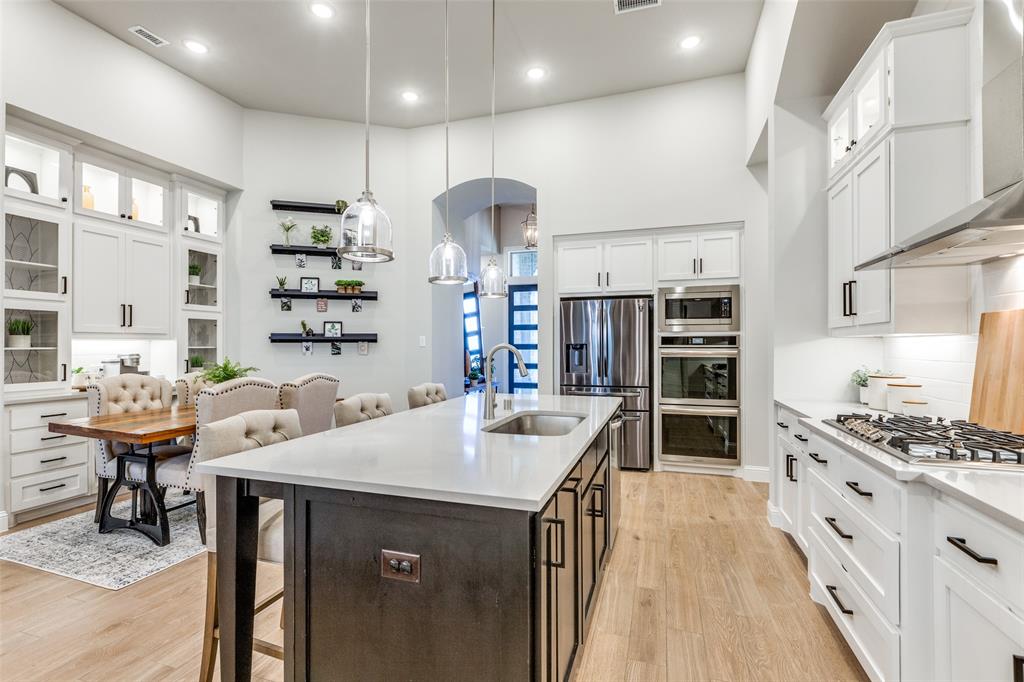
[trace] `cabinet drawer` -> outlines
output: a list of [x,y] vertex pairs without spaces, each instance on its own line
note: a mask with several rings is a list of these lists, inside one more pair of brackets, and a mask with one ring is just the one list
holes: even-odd
[[795,444],[800,444],[794,437],[794,434],[799,427],[799,417],[794,413],[782,407],[778,407],[776,411],[776,434]]
[[840,489],[844,496],[874,521],[894,533],[900,534],[902,498],[904,493],[903,486],[882,472],[859,460],[855,455],[843,456],[841,467],[841,484]]
[[872,601],[891,624],[900,623],[900,544],[898,539],[875,524],[849,502],[839,495],[814,472],[807,476],[811,488],[810,505],[811,525],[815,526],[826,545],[847,571],[850,577]]
[[16,512],[87,494],[88,490],[88,467],[85,463],[51,472],[38,473],[11,481],[11,510]]
[[47,425],[52,419],[67,419],[85,417],[87,413],[86,400],[82,399],[44,402],[9,406],[10,420],[10,430],[16,430]]
[[[811,531],[810,548],[810,570],[811,590],[823,603],[850,646],[872,680],[900,680],[900,644],[898,631],[886,622],[883,616],[875,610],[870,601],[854,583],[835,557],[827,549],[820,536],[821,530],[815,526]],[[844,613],[843,609],[853,613]]]
[[832,444],[819,435],[811,434],[806,449],[808,456],[808,468],[817,473],[830,483],[837,490],[841,490],[844,484],[843,477],[843,459],[848,456],[838,447]]
[[54,470],[74,465],[87,464],[90,451],[88,442],[80,442],[70,445],[60,447],[21,453],[12,455],[10,475],[14,478],[30,474]]
[[[1005,603],[1024,609],[1024,537],[955,501],[941,498],[935,501],[933,518],[936,547],[940,556],[990,589]],[[953,538],[956,545],[948,539]]]
[[16,453],[50,448],[84,442],[85,438],[78,436],[51,433],[46,426],[10,432],[11,452]]

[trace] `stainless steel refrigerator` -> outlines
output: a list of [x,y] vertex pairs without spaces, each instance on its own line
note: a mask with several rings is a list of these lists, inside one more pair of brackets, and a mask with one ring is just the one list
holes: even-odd
[[631,298],[562,299],[560,312],[561,368],[561,393],[569,395],[603,395],[623,398],[623,445],[620,464],[622,468],[648,470],[651,466],[651,379],[652,297]]

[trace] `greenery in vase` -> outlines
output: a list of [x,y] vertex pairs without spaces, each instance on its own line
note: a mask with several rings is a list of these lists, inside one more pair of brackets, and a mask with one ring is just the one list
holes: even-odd
[[72,374],[76,375],[80,374],[84,372],[84,367],[77,367],[72,369]]
[[854,371],[851,375],[851,383],[860,387],[868,387],[869,374],[880,374],[881,370],[876,370],[873,372],[869,371],[866,366],[862,366],[861,368]]
[[287,280],[287,276],[278,276],[276,277],[278,288],[282,289],[286,288]]
[[188,274],[191,276],[200,276],[202,272],[202,267],[197,263],[190,263],[188,267]]
[[473,382],[477,381],[480,377],[480,376],[479,372],[475,371],[470,371],[468,378]]
[[300,324],[303,336],[311,336],[314,334],[312,329],[308,326],[305,320],[300,320]]
[[279,222],[279,225],[284,235],[286,245],[290,244],[290,233],[297,228],[298,224],[292,217],[289,217],[284,220]]
[[319,226],[314,226],[311,227],[310,236],[312,243],[317,246],[327,246],[331,242],[333,235],[333,231],[331,227],[327,225]]
[[218,384],[232,379],[246,377],[252,372],[259,371],[259,368],[253,367],[244,367],[237,363],[232,363],[227,356],[222,363],[213,365],[204,371],[203,378],[210,383]]
[[17,336],[21,335],[25,336],[30,335],[35,326],[35,323],[28,319],[12,318],[7,323],[7,329],[10,336]]
[[201,355],[195,355],[189,358],[189,362],[190,366],[194,369],[202,368],[206,361],[205,357]]

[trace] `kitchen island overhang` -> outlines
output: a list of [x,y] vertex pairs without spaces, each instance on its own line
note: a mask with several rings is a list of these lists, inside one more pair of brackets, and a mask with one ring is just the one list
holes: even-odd
[[[563,631],[572,620],[573,649],[584,638],[586,621],[614,533],[612,509],[616,509],[609,460],[609,423],[620,407],[620,399],[558,396],[514,397],[511,413],[535,411],[581,415],[580,424],[565,436],[536,436],[489,433],[479,430],[510,415],[508,410],[486,423],[480,398],[471,396],[206,462],[200,472],[217,476],[217,571],[223,679],[248,679],[251,672],[252,610],[255,594],[258,501],[261,496],[285,500],[285,675],[290,681],[324,677],[370,679],[535,679],[558,658],[550,644],[552,581],[588,587],[562,610]],[[563,500],[556,519],[556,498]]]

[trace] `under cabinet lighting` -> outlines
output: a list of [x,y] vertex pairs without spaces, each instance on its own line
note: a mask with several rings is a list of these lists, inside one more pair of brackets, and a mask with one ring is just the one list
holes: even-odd
[[700,36],[695,35],[691,35],[683,39],[680,43],[680,47],[683,49],[692,49],[696,47],[700,44],[702,40]]
[[184,46],[191,51],[198,54],[206,54],[208,50],[207,46],[197,41],[193,40],[184,40]]
[[331,19],[334,15],[334,9],[326,3],[317,2],[310,5],[310,11],[317,17],[323,19]]

